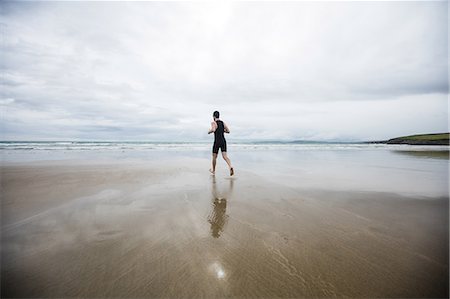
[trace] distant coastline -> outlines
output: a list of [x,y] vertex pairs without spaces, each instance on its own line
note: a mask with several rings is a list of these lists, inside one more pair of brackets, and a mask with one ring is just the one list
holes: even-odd
[[397,144],[420,145],[450,145],[449,139],[450,133],[434,133],[432,134],[428,134],[412,135],[393,138],[388,140],[380,141],[368,141],[364,143],[372,144]]

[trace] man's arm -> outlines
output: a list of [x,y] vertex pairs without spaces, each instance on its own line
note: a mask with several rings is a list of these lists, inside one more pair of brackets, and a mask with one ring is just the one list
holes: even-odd
[[214,133],[217,128],[217,126],[216,122],[212,122],[211,124],[211,128],[208,132],[208,134]]
[[224,132],[226,133],[230,133],[230,131],[227,125],[224,123]]

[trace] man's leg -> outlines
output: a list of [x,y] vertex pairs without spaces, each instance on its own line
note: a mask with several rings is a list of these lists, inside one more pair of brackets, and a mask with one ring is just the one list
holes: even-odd
[[233,166],[232,168],[231,162],[227,155],[227,152],[222,151],[222,156],[224,160],[225,160],[229,167],[230,171],[230,175],[233,175],[234,173]]
[[213,153],[212,156],[212,169],[210,170],[212,174],[215,174],[216,162],[218,153],[217,155],[217,153]]

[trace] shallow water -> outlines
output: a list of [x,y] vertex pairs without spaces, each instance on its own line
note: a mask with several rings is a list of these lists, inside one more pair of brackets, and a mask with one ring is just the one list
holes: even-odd
[[[406,195],[429,197],[449,196],[449,146],[421,146],[370,144],[286,144],[237,144],[229,143],[229,154],[238,175],[240,170],[249,170],[271,181],[296,188],[315,189],[391,192]],[[2,164],[12,164],[54,160],[93,161],[165,160],[173,157],[184,158],[201,158],[210,159],[210,143],[139,143],[89,142],[73,143],[69,142],[37,143],[6,143],[2,142],[0,148]],[[226,165],[219,155],[218,171],[227,172]],[[206,170],[210,167],[209,163],[204,165]]]
[[449,164],[448,151],[408,150],[372,149],[363,149],[292,151],[279,151],[237,152],[229,155],[234,159],[236,166],[248,169],[275,182],[297,188],[314,189],[390,192],[407,195],[430,197],[448,196],[448,181],[449,177],[448,170]]

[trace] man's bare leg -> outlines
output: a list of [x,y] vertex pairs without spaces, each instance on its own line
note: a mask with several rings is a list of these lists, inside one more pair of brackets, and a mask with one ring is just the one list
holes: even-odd
[[234,170],[231,164],[231,162],[229,158],[228,157],[226,152],[222,152],[222,156],[224,160],[225,160],[229,167],[230,171],[230,175],[231,177],[234,173]]
[[215,174],[216,163],[218,154],[217,153],[213,153],[212,156],[212,169],[210,169],[210,172],[213,174]]

